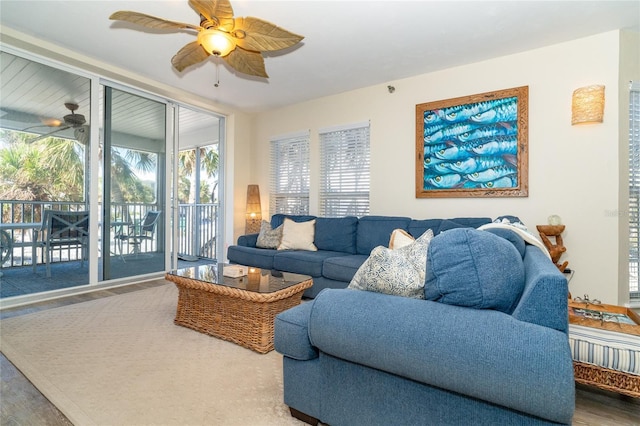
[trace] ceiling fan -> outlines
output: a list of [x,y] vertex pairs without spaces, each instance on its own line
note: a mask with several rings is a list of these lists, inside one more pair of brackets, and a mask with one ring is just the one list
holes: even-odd
[[305,37],[290,32],[266,21],[254,17],[234,18],[232,6],[228,0],[189,0],[189,5],[201,15],[200,26],[172,21],[132,11],[119,11],[112,14],[109,19],[125,21],[153,29],[180,31],[181,30],[193,30],[197,32],[197,40],[186,45],[172,58],[172,64],[179,72],[212,56],[221,58],[236,71],[250,75],[267,78],[262,52],[280,50],[296,45]]
[[[67,109],[72,113],[65,115],[62,119],[50,118],[41,119],[42,125],[49,127],[54,127],[55,129],[48,133],[41,135],[30,141],[32,143],[53,135],[56,133],[63,131],[70,128],[78,128],[82,126],[86,123],[86,119],[84,115],[74,113],[80,107],[77,103],[69,102],[64,104]],[[42,127],[40,126],[32,126],[35,127]]]

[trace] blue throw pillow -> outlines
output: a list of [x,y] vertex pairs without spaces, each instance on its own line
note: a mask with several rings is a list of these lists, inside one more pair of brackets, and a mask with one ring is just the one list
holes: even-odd
[[498,228],[487,228],[484,232],[489,232],[504,238],[512,243],[516,248],[522,257],[524,258],[525,252],[525,242],[523,238],[519,235],[512,231],[508,229]]
[[425,298],[443,303],[480,309],[493,309],[511,314],[515,307],[524,288],[524,265],[519,252],[511,242],[492,233],[469,228],[458,228],[449,230],[434,237],[428,247],[425,288]]

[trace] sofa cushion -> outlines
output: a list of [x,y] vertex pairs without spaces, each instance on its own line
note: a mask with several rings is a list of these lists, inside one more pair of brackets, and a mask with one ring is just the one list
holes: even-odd
[[318,217],[316,220],[314,243],[318,250],[323,250],[343,252],[351,254],[356,254],[356,236],[358,221],[357,217],[327,218]]
[[439,231],[441,222],[444,221],[441,219],[426,219],[422,220],[412,220],[409,225],[408,228],[409,233],[415,238],[417,238],[422,235],[429,229],[433,229],[432,230],[436,236]]
[[446,231],[433,238],[428,248],[425,286],[424,290],[426,299],[448,304],[484,309],[494,309],[510,314],[516,306],[524,287],[524,265],[520,254],[513,244],[505,239],[494,234],[470,228],[460,228]]
[[394,229],[400,229],[407,230],[411,219],[407,217],[379,216],[364,216],[359,219],[357,233],[357,254],[362,254],[369,255],[374,248],[378,246],[386,246]]
[[261,223],[261,227],[256,243],[256,247],[261,248],[277,249],[280,244],[282,236],[283,225],[281,225],[275,229],[272,229],[271,224],[268,222],[263,220]]
[[316,218],[316,216],[308,215],[292,215],[278,214],[274,214],[271,218],[271,224],[273,229],[274,229],[283,224],[285,218],[289,218],[295,222],[304,222],[312,220]]
[[317,251],[317,247],[313,244],[315,232],[315,219],[303,222],[296,222],[286,217],[283,224],[282,237],[277,250],[302,250]]
[[326,278],[337,281],[350,282],[357,271],[369,256],[365,255],[359,255],[348,255],[336,257],[331,257],[324,260],[322,271],[322,275]]
[[424,299],[424,289],[427,249],[429,243],[433,237],[433,231],[427,230],[423,235],[412,243],[401,248],[394,250],[381,246],[374,248],[369,257],[358,270],[347,288],[377,292],[393,295]]
[[227,257],[230,263],[256,267],[264,269],[273,269],[274,265],[274,257],[278,250],[256,248],[237,245],[228,246]]
[[338,252],[322,251],[286,250],[288,251],[278,251],[274,258],[273,267],[277,270],[296,273],[318,277],[322,275],[323,262],[328,258],[339,256],[347,256],[347,254]]

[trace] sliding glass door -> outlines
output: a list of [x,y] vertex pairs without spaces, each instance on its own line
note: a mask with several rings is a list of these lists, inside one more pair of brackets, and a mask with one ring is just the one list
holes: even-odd
[[165,241],[166,189],[167,105],[162,102],[110,87],[105,85],[104,96],[103,190],[102,255],[103,263],[102,280],[108,280],[165,271]]
[[90,210],[88,192],[91,182],[89,158],[92,147],[89,139],[92,123],[91,99],[93,95],[90,78],[75,71],[41,63],[3,50],[0,54],[0,189],[0,299],[11,298],[87,285],[90,283],[89,266],[95,261],[89,255],[89,240],[95,236],[89,232],[88,214]]
[[[134,281],[138,278],[160,277],[165,270],[188,266],[194,260],[214,262],[224,257],[223,188],[225,118],[212,112],[105,81],[99,76],[37,58],[24,57],[24,52],[0,50],[0,163],[0,307],[57,295],[75,293],[74,287],[102,287]],[[69,244],[47,246],[47,221],[55,216],[63,216],[74,238]]]
[[218,237],[221,224],[220,198],[221,192],[221,143],[221,124],[223,120],[217,115],[180,106],[178,110],[178,127],[179,143],[177,187],[175,192],[178,200],[178,227],[177,248],[178,258],[185,261],[194,261],[200,259],[216,259],[219,253],[218,246],[221,241]]

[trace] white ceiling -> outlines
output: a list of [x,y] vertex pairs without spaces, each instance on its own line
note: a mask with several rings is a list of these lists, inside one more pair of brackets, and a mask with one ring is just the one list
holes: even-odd
[[171,67],[170,59],[184,45],[196,39],[188,32],[172,33],[137,29],[130,25],[108,20],[109,15],[118,10],[131,10],[177,21],[199,24],[199,17],[186,0],[109,1],[69,0],[0,0],[0,24],[9,28],[134,72],[152,79],[246,111],[259,111],[378,84],[388,84],[399,79],[532,49],[620,28],[629,28],[640,32],[640,1],[399,1],[333,0],[303,1],[231,0],[235,16],[256,16],[306,37],[301,44],[285,52],[270,54],[265,60],[268,79],[233,74],[225,65],[218,66],[220,85],[216,89],[216,66],[213,58],[179,73]]

